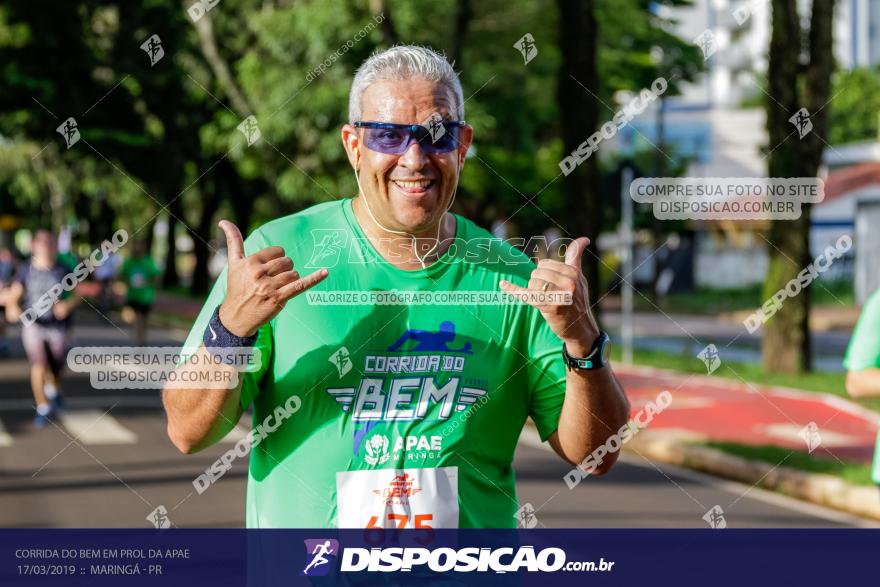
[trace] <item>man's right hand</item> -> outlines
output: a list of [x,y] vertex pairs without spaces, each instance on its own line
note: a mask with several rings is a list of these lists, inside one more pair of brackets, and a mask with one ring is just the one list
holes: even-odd
[[245,258],[242,234],[231,221],[222,220],[218,223],[226,236],[228,265],[226,298],[220,307],[220,322],[233,334],[243,337],[255,334],[260,327],[267,323],[281,311],[288,300],[323,281],[328,275],[327,269],[320,269],[303,278],[293,268],[293,261],[285,255],[283,248],[274,246],[263,249]]

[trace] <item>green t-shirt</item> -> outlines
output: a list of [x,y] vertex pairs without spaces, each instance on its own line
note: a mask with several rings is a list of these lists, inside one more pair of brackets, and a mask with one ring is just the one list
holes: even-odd
[[[846,369],[852,371],[859,371],[871,368],[880,368],[880,289],[877,289],[866,301],[851,338],[843,364]],[[880,484],[880,430],[875,443],[875,450],[872,471],[872,479],[875,483]]]
[[[501,278],[525,286],[534,265],[526,255],[458,215],[455,245],[425,269],[409,271],[392,266],[374,250],[355,219],[350,199],[322,204],[263,225],[245,240],[246,255],[272,245],[282,246],[302,276],[325,266],[330,275],[316,287],[292,299],[272,321],[260,329],[256,346],[261,350],[262,368],[245,376],[241,396],[242,407],[254,405],[253,426],[258,425],[296,394],[302,406],[251,450],[246,515],[248,527],[446,527],[515,527],[518,507],[512,461],[517,442],[528,415],[534,420],[541,438],[546,440],[556,429],[564,398],[565,374],[560,341],[535,308],[522,304],[392,305],[388,304],[322,305],[309,297],[344,291],[496,292]],[[226,272],[224,268],[194,325],[186,345],[191,350],[199,345],[210,316],[225,296]]]
[[121,273],[126,283],[128,289],[127,296],[128,301],[144,304],[152,304],[154,299],[155,291],[155,278],[160,272],[150,256],[143,256],[136,258],[130,258],[125,261],[121,269]]
[[870,368],[880,368],[880,290],[877,290],[867,299],[850,340],[843,364],[847,370],[858,371]]

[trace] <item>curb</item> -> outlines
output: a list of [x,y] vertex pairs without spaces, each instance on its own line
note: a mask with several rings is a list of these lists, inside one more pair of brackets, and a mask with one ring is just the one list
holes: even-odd
[[803,472],[789,467],[772,465],[762,461],[751,460],[729,454],[717,449],[690,444],[680,439],[667,436],[641,437],[649,435],[642,434],[636,437],[624,448],[646,458],[703,472],[785,494],[799,499],[875,520],[880,520],[880,490],[876,487],[856,485],[830,475]]

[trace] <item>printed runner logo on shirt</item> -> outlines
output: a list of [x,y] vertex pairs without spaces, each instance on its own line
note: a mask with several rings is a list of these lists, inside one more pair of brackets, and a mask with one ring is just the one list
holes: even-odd
[[[356,422],[402,421],[423,420],[433,405],[440,405],[438,419],[449,419],[454,410],[458,412],[466,410],[487,393],[486,386],[478,387],[466,385],[464,375],[468,356],[473,354],[472,345],[469,341],[457,348],[451,348],[456,337],[455,326],[451,321],[442,321],[437,332],[409,328],[397,340],[381,353],[367,354],[364,358],[361,380],[356,387],[329,388],[325,389]],[[385,380],[388,375],[392,376],[389,382]]]

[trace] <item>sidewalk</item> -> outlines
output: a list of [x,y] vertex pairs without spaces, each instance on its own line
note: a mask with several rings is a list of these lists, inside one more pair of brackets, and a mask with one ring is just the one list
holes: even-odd
[[633,414],[643,408],[648,401],[653,401],[661,391],[668,390],[673,398],[669,407],[653,419],[647,429],[653,436],[701,441],[723,441],[754,445],[772,445],[808,452],[806,440],[799,434],[811,422],[816,424],[822,443],[812,452],[813,456],[869,463],[872,459],[875,439],[880,422],[880,414],[836,396],[777,387],[767,387],[715,376],[695,375],[615,363],[614,368],[631,402]]
[[[634,312],[637,324],[642,323],[653,316],[670,316],[683,323],[689,321],[695,324],[695,328],[700,328],[699,324],[712,325],[731,331],[740,332],[743,327],[743,320],[757,309],[756,308],[722,312],[716,314],[696,313],[684,313],[680,311],[663,311],[653,307],[651,311],[639,310]],[[861,310],[860,306],[838,303],[813,305],[810,311],[810,323],[813,333],[837,331],[851,332],[860,316]],[[602,300],[601,306],[606,320],[608,316],[619,316],[621,311],[620,297],[616,295],[607,295]]]

